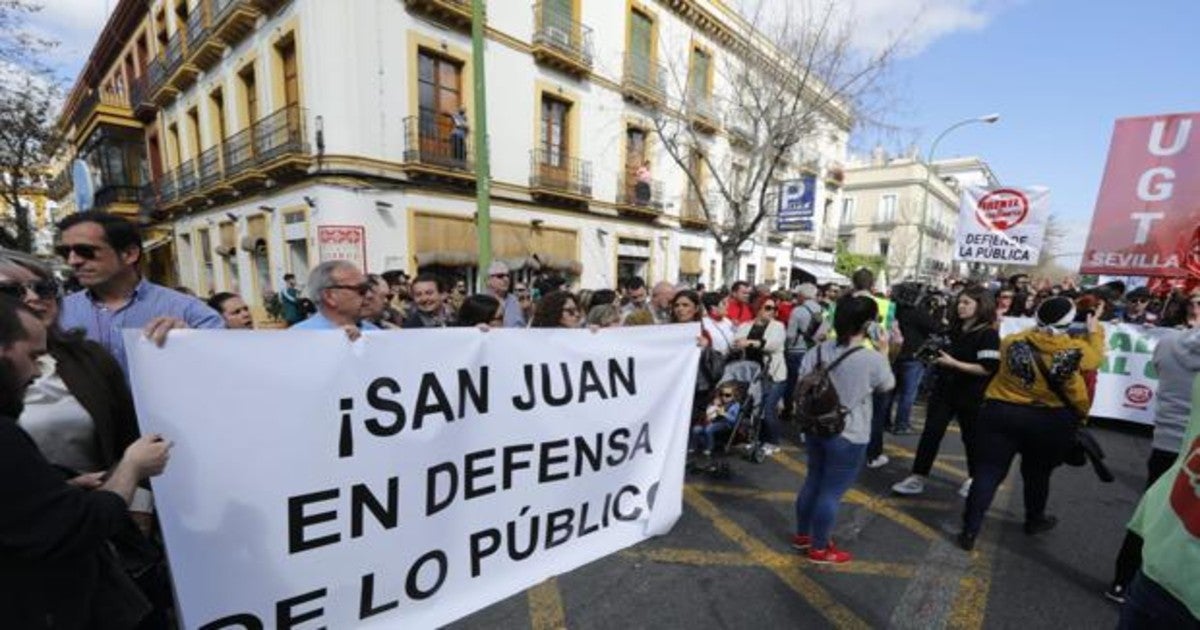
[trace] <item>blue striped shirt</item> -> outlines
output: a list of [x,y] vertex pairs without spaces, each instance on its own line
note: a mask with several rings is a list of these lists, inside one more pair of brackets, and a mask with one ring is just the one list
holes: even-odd
[[175,317],[185,321],[189,328],[204,329],[226,328],[224,321],[218,313],[196,298],[141,279],[126,305],[114,310],[110,309],[97,302],[89,290],[79,291],[63,298],[60,326],[65,330],[79,329],[85,332],[87,338],[100,344],[110,351],[128,377],[128,367],[123,337],[120,330],[130,328],[140,329],[157,317]]

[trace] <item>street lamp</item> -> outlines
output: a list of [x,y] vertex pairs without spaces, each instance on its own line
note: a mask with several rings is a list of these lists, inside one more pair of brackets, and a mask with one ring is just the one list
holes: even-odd
[[919,280],[922,272],[923,249],[925,229],[929,210],[929,198],[930,178],[933,168],[934,155],[937,147],[941,140],[952,131],[960,127],[976,123],[993,124],[1001,118],[998,112],[986,115],[962,120],[946,128],[934,140],[926,159],[926,172],[923,192],[922,215],[921,222],[918,228],[918,249],[916,263],[916,275]]

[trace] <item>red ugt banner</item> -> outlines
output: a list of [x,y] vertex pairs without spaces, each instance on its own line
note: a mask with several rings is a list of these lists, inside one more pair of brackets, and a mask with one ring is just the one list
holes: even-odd
[[1200,112],[1118,119],[1116,123],[1108,159],[1081,267],[1083,273],[1135,276],[1200,277]]

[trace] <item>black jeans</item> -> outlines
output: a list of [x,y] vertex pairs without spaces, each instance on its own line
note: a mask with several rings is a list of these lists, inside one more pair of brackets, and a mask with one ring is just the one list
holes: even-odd
[[1200,620],[1193,616],[1186,604],[1178,599],[1160,585],[1139,571],[1132,583],[1127,594],[1127,602],[1122,607],[1117,630],[1137,630],[1167,628],[1174,630],[1195,630],[1200,627]]
[[976,440],[975,433],[981,400],[976,398],[968,399],[959,399],[944,390],[939,389],[934,391],[929,400],[925,423],[920,439],[912,470],[914,474],[928,476],[938,453],[942,441],[950,421],[956,419],[960,427],[961,436],[965,449],[969,477],[975,478],[975,461],[974,444]]
[[[1125,538],[1116,560],[1113,584],[1128,587],[1141,565],[1141,553],[1143,542],[1142,538],[1132,531],[1127,530]],[[1152,449],[1147,465],[1147,490],[1174,462],[1179,454],[1159,449]]]
[[1076,424],[1075,416],[1067,409],[1027,406],[988,400],[981,406],[975,433],[975,476],[964,511],[964,531],[972,535],[977,534],[999,486],[1007,475],[1015,454],[1021,454],[1021,472],[1024,483],[1024,498],[1026,523],[1043,518],[1049,493],[1049,481],[1053,469],[1062,463],[1063,457],[1073,440]]

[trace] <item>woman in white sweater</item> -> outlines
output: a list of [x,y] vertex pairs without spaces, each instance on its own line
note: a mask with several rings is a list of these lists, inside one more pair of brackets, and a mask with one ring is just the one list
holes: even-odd
[[784,356],[786,329],[775,317],[778,305],[771,296],[765,295],[754,302],[755,319],[741,325],[737,331],[732,345],[734,350],[742,350],[745,359],[762,363],[769,378],[769,384],[765,389],[763,399],[763,424],[760,435],[764,454],[770,455],[779,450],[778,444],[782,436],[777,422],[778,408],[786,383],[786,364]]

